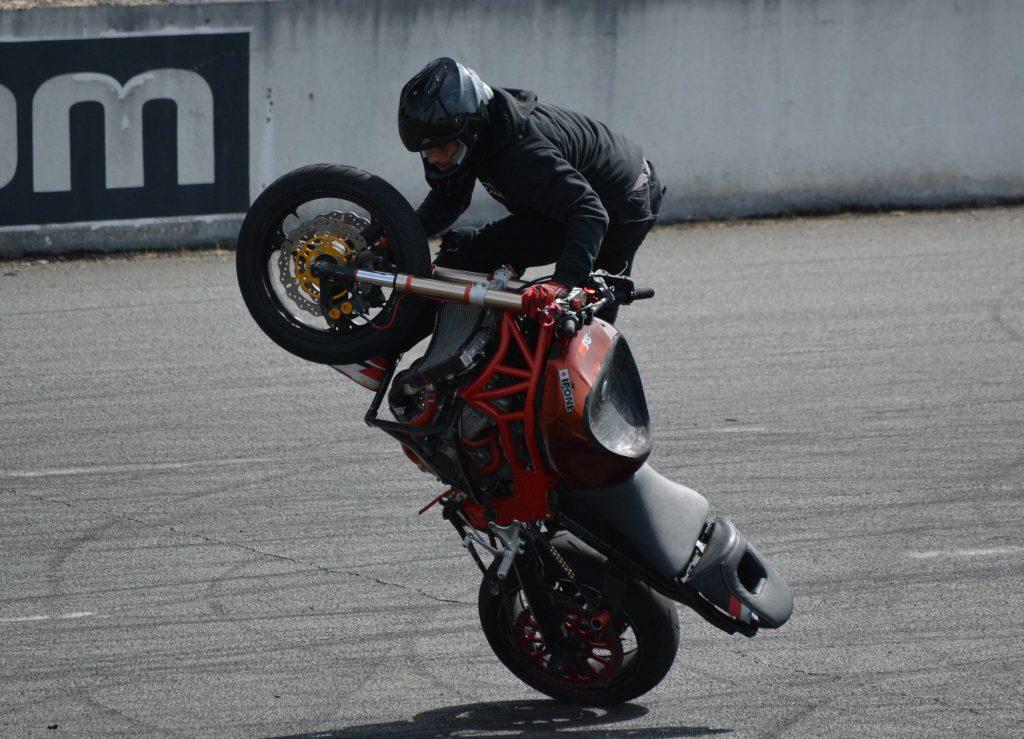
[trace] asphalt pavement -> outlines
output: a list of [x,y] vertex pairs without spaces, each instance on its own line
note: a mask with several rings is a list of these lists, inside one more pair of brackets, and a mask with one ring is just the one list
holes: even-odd
[[724,737],[1022,736],[1024,727],[1024,208],[1008,208],[665,227],[651,234],[635,273],[658,297],[623,310],[619,322],[641,366],[652,414],[657,470],[700,491],[758,545],[793,586],[797,606],[790,624],[752,639],[722,634],[681,608],[683,639],[675,666],[660,686],[630,705],[604,710],[560,707],[520,683],[494,659],[477,624],[475,567],[437,511],[416,512],[443,489],[406,460],[394,441],[362,424],[370,394],[327,369],[289,356],[262,335],[239,299],[231,253],[156,255],[68,261],[0,262],[0,736],[407,737],[471,736]]

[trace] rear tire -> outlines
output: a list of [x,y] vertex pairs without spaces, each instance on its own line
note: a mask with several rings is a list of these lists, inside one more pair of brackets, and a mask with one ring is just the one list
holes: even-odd
[[[505,593],[491,593],[488,578],[481,583],[478,602],[481,625],[492,650],[502,663],[524,683],[560,702],[593,706],[611,706],[632,700],[654,688],[670,670],[678,649],[680,635],[677,612],[673,603],[642,583],[630,581],[619,609],[612,613],[612,621],[599,631],[589,628],[585,622],[593,616],[567,576],[563,575],[547,586],[556,591],[565,626],[575,635],[579,650],[563,674],[556,674],[550,667],[550,656],[514,576],[509,576]],[[605,574],[605,558],[572,536],[562,533],[551,542],[573,571],[580,586],[599,602],[601,610],[608,607],[601,591]]]
[[[290,293],[282,284],[282,274],[293,267],[287,258],[280,258],[282,247],[310,222],[311,217],[332,210],[330,203],[344,204],[334,210],[357,211],[363,220],[381,227],[391,245],[383,264],[373,266],[380,271],[426,276],[430,274],[430,256],[426,237],[412,207],[400,193],[381,178],[355,168],[332,164],[305,166],[280,177],[259,196],[249,210],[239,233],[236,257],[236,272],[242,296],[255,322],[278,345],[301,358],[318,363],[347,364],[401,351],[422,319],[422,308],[401,310],[400,302],[415,302],[393,292],[377,291],[365,312],[332,325],[323,316],[314,298],[319,282],[304,275],[304,286],[293,278]],[[348,248],[356,240],[341,234],[334,242]],[[360,253],[369,258],[371,249],[365,247]]]

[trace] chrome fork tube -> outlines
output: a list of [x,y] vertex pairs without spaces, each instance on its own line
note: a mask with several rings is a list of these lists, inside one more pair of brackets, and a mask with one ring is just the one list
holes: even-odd
[[[464,284],[455,284],[440,279],[421,277],[399,273],[393,274],[369,270],[357,269],[354,276],[355,282],[391,288],[399,292],[473,305],[496,308],[519,313],[523,313],[522,298],[520,294],[502,290],[491,289],[486,285],[470,281],[470,276],[476,273],[456,271],[459,275],[445,274],[439,275],[458,280]],[[483,274],[476,277],[483,278]]]

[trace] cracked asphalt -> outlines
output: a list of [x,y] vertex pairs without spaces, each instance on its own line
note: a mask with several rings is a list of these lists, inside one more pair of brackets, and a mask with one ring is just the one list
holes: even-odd
[[436,510],[416,515],[442,489],[410,464],[391,440],[361,422],[370,395],[329,370],[288,356],[262,335],[242,306],[228,252],[0,265],[0,736],[416,737],[562,735],[596,737],[1020,736],[1024,712],[1024,535],[1024,208],[667,227],[655,231],[641,254],[637,275],[657,289],[658,298],[623,310],[620,321],[643,372],[655,433],[654,467],[703,493],[768,555],[795,588],[796,614],[785,628],[749,639],[724,635],[682,610],[683,643],[675,666],[661,686],[632,704],[608,711],[557,706],[520,684],[492,656],[476,622],[476,569]]

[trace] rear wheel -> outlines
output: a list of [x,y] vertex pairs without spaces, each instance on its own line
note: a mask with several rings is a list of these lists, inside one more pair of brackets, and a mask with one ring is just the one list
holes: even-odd
[[383,179],[355,168],[330,164],[303,167],[278,178],[256,200],[247,213],[239,235],[236,257],[237,278],[245,304],[261,329],[282,348],[309,361],[332,364],[350,363],[401,350],[420,318],[418,310],[400,305],[406,298],[385,287],[355,286],[349,289],[331,286],[326,295],[321,293],[321,281],[313,276],[312,265],[324,261],[384,272],[429,275],[430,266],[429,247],[417,216],[403,196]]
[[575,574],[577,586],[567,575],[554,577],[547,585],[553,591],[567,637],[569,655],[554,660],[518,583],[511,583],[504,593],[493,594],[486,579],[481,585],[478,602],[481,624],[492,650],[505,666],[527,685],[561,702],[597,706],[616,705],[633,699],[651,690],[666,676],[674,661],[679,643],[678,617],[673,603],[641,583],[630,580],[620,606],[612,610],[601,590],[605,579],[605,560],[600,554],[565,533],[554,537],[553,546]]

